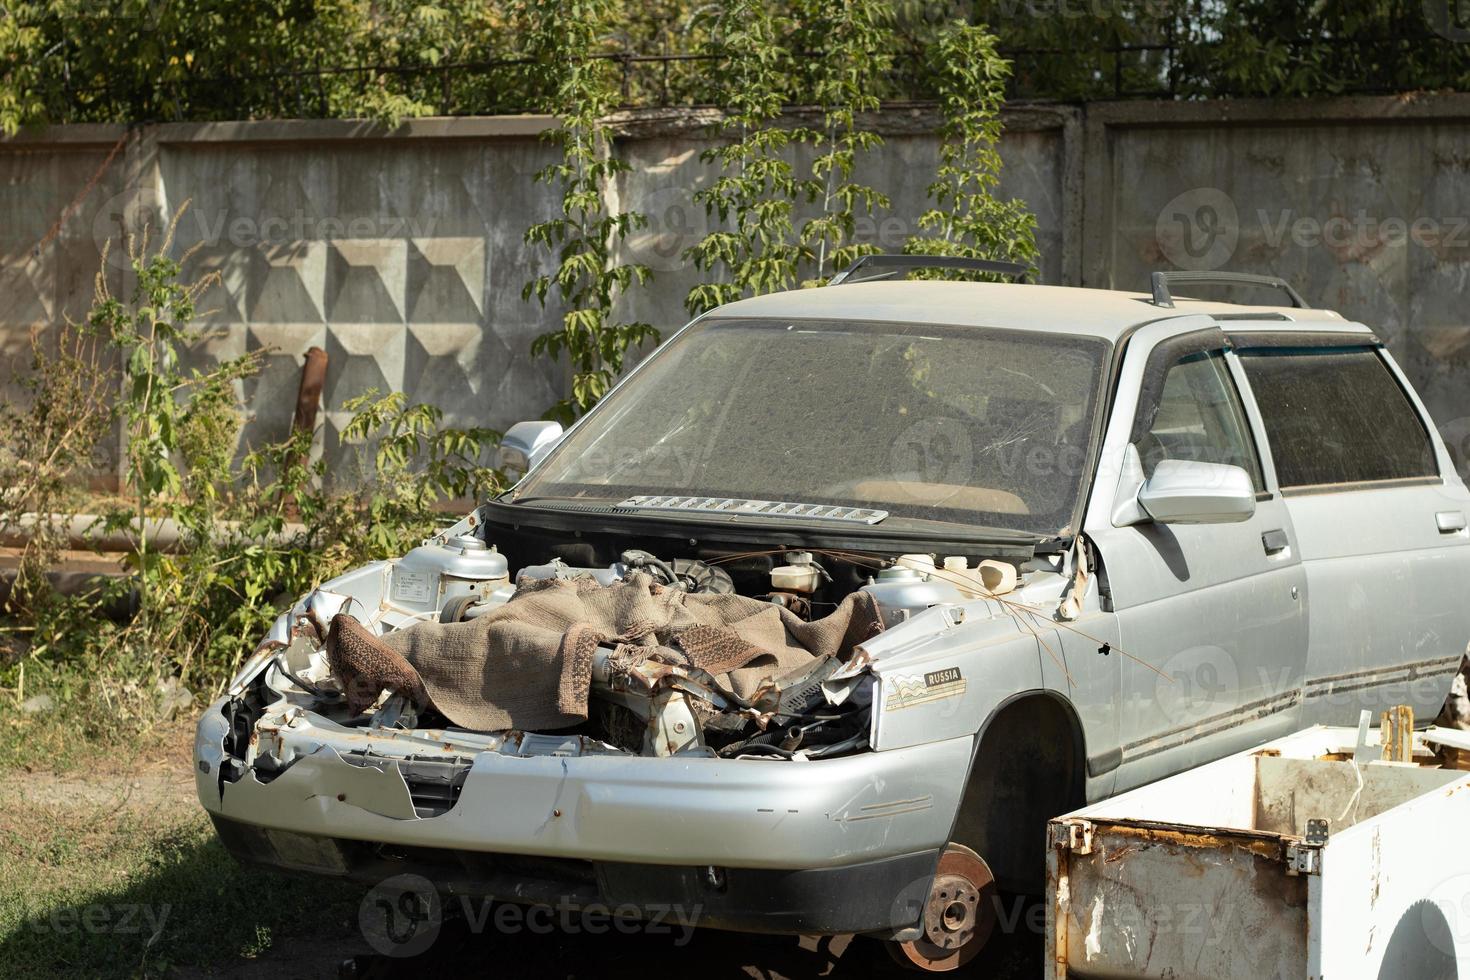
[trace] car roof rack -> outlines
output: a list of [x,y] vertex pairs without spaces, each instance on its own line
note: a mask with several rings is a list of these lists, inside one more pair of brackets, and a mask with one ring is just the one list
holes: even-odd
[[1310,308],[1301,295],[1286,280],[1275,276],[1222,272],[1170,271],[1156,271],[1151,274],[1152,304],[1172,309],[1175,305],[1170,286],[1177,284],[1246,285],[1280,289],[1286,293],[1293,308],[1304,309]]
[[[888,278],[900,271],[921,268],[957,269],[986,272],[1009,276],[1015,283],[1030,283],[1030,270],[1020,263],[963,257],[910,254],[874,254],[861,256],[845,269],[833,276],[827,285],[834,286],[850,282],[876,281]],[[861,270],[876,274],[855,276]]]

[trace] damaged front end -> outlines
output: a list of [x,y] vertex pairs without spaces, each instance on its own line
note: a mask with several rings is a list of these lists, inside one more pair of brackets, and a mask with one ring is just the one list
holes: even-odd
[[[718,757],[818,758],[861,750],[868,745],[874,677],[864,670],[866,654],[850,647],[813,656],[794,648],[782,651],[784,659],[767,657],[751,647],[744,658],[770,662],[715,674],[688,655],[644,635],[641,646],[614,635],[591,650],[586,669],[587,698],[573,724],[535,733],[519,727],[479,731],[448,717],[461,714],[427,697],[413,667],[382,643],[371,655],[393,658],[397,669],[344,670],[340,636],[349,627],[372,643],[376,634],[408,636],[425,616],[381,598],[373,609],[360,596],[367,576],[355,572],[356,581],[317,590],[282,618],[231,687],[227,707],[234,736],[231,768],[290,764],[288,760],[261,758],[257,728],[303,711],[352,731],[391,734],[427,730],[452,732],[484,751],[490,743],[516,745],[528,734],[575,740],[603,751],[657,757],[690,754]],[[467,595],[473,603],[446,602],[435,618],[441,623],[452,613],[460,620],[443,632],[475,630],[480,616],[495,609],[502,618],[532,603],[510,604],[510,592],[489,579]],[[520,585],[529,587],[577,581],[592,589],[634,588],[623,576],[639,576],[657,594],[670,591],[624,565],[599,582],[584,571],[551,566],[551,576],[521,575]],[[695,627],[725,645],[746,643],[735,631],[701,624]],[[398,576],[418,574],[411,563],[407,572],[393,565],[368,571],[386,577],[390,597]],[[866,596],[874,624],[867,632],[881,630],[876,604]],[[524,658],[524,650],[499,651],[505,659]],[[420,655],[436,641],[431,637],[417,644]],[[791,665],[793,649],[803,662]],[[504,686],[517,686],[512,673]]]
[[[368,565],[333,580],[289,609],[200,723],[195,748],[199,796],[229,849],[243,860],[372,882],[409,869],[449,889],[531,904],[630,903],[642,907],[697,898],[701,925],[767,931],[901,933],[916,921],[941,851],[947,842],[974,749],[973,726],[960,722],[975,690],[954,669],[957,630],[976,628],[989,605],[917,560],[892,560],[861,578],[818,555],[781,552],[756,575],[740,565],[627,552],[605,567],[523,564],[512,582],[506,559],[462,524],[399,560]],[[665,634],[611,637],[590,651],[584,714],[565,726],[475,727],[457,724],[406,684],[373,689],[364,709],[332,661],[333,622],[346,615],[383,642],[485,622],[556,588],[580,590],[590,603],[640,581],[656,599],[676,592],[675,608],[707,601],[721,609],[768,610],[800,638],[819,632],[824,618],[812,616],[866,590],[856,605],[876,612],[876,634],[857,617],[845,641],[771,661],[734,658],[711,670]]]

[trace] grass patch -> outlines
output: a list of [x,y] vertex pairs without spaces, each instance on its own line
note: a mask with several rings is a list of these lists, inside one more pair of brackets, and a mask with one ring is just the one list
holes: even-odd
[[98,744],[79,735],[78,723],[59,711],[36,717],[24,716],[12,707],[0,707],[0,776],[15,772],[24,772],[46,769],[54,771],[66,771],[74,769],[97,752]]
[[[289,936],[338,937],[353,932],[361,889],[337,882],[287,877],[238,865],[217,841],[209,821],[196,802],[187,764],[187,726],[181,725],[156,733],[158,743],[129,763],[111,755],[95,755],[70,775],[13,772],[0,778],[0,977],[75,975],[110,977],[155,977],[222,971],[252,960]],[[27,735],[51,732],[46,722],[28,724]],[[75,764],[88,749],[83,746],[69,758]]]

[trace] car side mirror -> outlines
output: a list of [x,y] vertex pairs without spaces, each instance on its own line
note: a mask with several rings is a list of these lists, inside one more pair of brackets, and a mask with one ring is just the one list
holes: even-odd
[[1137,495],[1138,504],[1152,521],[1163,524],[1197,524],[1242,522],[1254,515],[1256,502],[1254,485],[1246,470],[1237,466],[1179,459],[1164,459],[1158,463],[1152,475],[1144,482]]
[[535,420],[516,423],[503,435],[496,457],[496,467],[513,481],[518,480],[543,459],[562,439],[564,432],[563,427],[556,421]]

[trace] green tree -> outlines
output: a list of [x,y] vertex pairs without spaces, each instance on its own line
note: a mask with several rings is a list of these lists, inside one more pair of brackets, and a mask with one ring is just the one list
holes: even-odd
[[646,342],[657,342],[659,332],[647,322],[616,320],[614,302],[634,285],[648,282],[651,272],[643,264],[614,262],[613,245],[647,222],[640,212],[608,210],[608,185],[629,166],[612,153],[612,135],[604,120],[618,93],[613,63],[596,57],[614,7],[610,0],[527,0],[524,50],[546,95],[544,108],[561,118],[561,125],[545,135],[561,149],[561,159],[539,171],[535,180],[553,185],[560,193],[561,215],[528,228],[524,240],[552,251],[558,264],[553,273],[539,275],[525,286],[523,298],[535,297],[544,308],[553,286],[565,310],[560,327],[536,337],[531,352],[558,358],[565,352],[572,366],[571,395],[553,407],[550,414],[569,421],[600,399],[620,373],[628,350]]
[[796,201],[811,190],[798,179],[787,153],[796,134],[780,122],[794,60],[786,44],[791,24],[761,0],[734,0],[714,8],[706,26],[708,39],[701,52],[718,61],[723,84],[716,94],[724,112],[712,135],[717,145],[703,151],[700,159],[719,168],[711,184],[695,193],[694,199],[718,225],[684,255],[705,277],[686,296],[686,309],[695,315],[740,297],[783,289],[795,284],[799,262],[806,253],[794,234],[793,212]]
[[884,143],[880,135],[859,126],[858,113],[876,111],[880,106],[880,92],[892,65],[892,27],[887,3],[876,0],[802,0],[802,30],[797,34],[799,48],[815,55],[803,60],[808,69],[805,89],[822,112],[821,130],[807,133],[816,151],[811,173],[811,195],[821,204],[818,214],[802,224],[800,239],[809,251],[815,267],[810,284],[820,284],[861,255],[879,251],[875,245],[853,242],[857,216],[890,207],[888,196],[876,188],[853,180],[859,154],[875,150]]
[[1035,219],[1021,200],[1002,200],[996,197],[1002,165],[999,149],[1002,121],[1000,116],[1009,64],[997,51],[996,38],[982,27],[956,23],[941,30],[929,53],[944,121],[940,130],[940,159],[935,181],[927,189],[934,206],[918,218],[921,234],[910,237],[905,252],[1013,261],[1032,266],[1038,254],[1035,239]]

